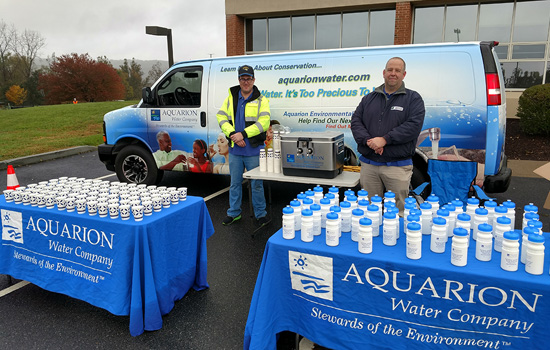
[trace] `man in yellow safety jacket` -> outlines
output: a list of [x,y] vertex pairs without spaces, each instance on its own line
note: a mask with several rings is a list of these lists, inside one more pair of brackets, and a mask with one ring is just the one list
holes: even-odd
[[[217,120],[222,131],[230,142],[229,154],[228,158],[231,180],[229,195],[230,207],[227,211],[227,216],[223,221],[223,225],[229,225],[241,219],[242,183],[244,170],[251,170],[259,166],[259,154],[264,142],[267,130],[270,124],[270,113],[269,100],[263,96],[254,84],[255,80],[253,67],[245,65],[238,69],[239,85],[229,88],[229,95],[225,100],[217,114]],[[260,227],[269,223],[266,210],[266,204],[262,180],[252,180],[251,185],[254,214]]]

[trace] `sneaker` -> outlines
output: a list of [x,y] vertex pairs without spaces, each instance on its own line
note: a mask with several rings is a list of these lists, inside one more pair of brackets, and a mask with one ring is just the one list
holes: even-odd
[[263,216],[265,217],[262,217],[257,220],[259,227],[262,227],[267,225],[271,221],[266,217],[268,216]]
[[227,216],[223,221],[222,224],[227,226],[232,224],[237,221],[241,219],[241,215],[239,215],[236,217]]

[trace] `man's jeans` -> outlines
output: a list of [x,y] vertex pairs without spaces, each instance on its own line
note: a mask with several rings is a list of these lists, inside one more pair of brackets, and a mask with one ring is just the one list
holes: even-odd
[[[251,170],[259,166],[259,156],[242,156],[229,153],[228,157],[230,170],[231,182],[229,194],[230,207],[227,211],[227,215],[231,217],[236,217],[241,214],[242,192],[242,185],[244,169]],[[251,180],[252,202],[254,210],[254,214],[257,219],[266,216],[266,204],[263,185],[263,180]]]

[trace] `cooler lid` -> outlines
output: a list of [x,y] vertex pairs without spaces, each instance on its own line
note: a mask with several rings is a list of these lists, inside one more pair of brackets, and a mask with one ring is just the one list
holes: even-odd
[[293,132],[286,134],[281,134],[281,141],[296,141],[300,140],[315,141],[336,141],[344,138],[344,134],[342,132],[332,131],[326,131],[322,132]]

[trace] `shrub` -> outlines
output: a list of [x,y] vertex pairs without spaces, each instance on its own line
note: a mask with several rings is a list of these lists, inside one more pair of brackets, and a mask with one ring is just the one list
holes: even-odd
[[520,119],[520,126],[523,132],[529,135],[550,135],[550,84],[546,84],[542,85],[537,85],[527,88],[519,98],[518,112],[517,115]]

